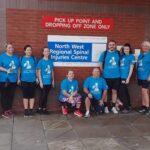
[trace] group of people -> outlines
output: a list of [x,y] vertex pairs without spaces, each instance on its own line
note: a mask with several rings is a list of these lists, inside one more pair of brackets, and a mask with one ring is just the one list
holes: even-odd
[[[149,102],[149,94],[150,72],[150,42],[144,40],[141,45],[141,52],[138,58],[137,63],[134,55],[132,53],[131,45],[127,43],[123,46],[121,51],[116,50],[116,42],[112,40],[108,42],[108,46],[106,51],[102,52],[99,59],[100,67],[94,68],[92,72],[92,75],[86,78],[83,85],[83,95],[79,94],[78,81],[74,77],[74,70],[68,70],[66,78],[61,82],[60,87],[60,94],[58,98],[60,103],[63,115],[68,115],[68,109],[71,108],[74,110],[74,115],[81,117],[84,115],[81,111],[81,105],[84,101],[86,111],[84,117],[90,117],[91,108],[97,113],[104,113],[108,114],[111,110],[114,114],[118,114],[121,105],[121,113],[129,113],[131,110],[130,96],[129,94],[128,87],[135,65],[137,71],[138,83],[141,87],[142,101],[142,105],[138,112],[148,114],[150,113]],[[47,107],[47,101],[49,92],[54,85],[54,69],[53,62],[50,58],[50,52],[49,48],[45,47],[43,49],[43,56],[38,62],[36,58],[32,53],[32,45],[25,45],[24,50],[25,55],[19,58],[14,52],[14,48],[12,44],[8,43],[6,46],[6,51],[0,55],[0,91],[1,97],[2,117],[9,118],[13,116],[12,107],[15,90],[17,84],[21,86],[23,97],[24,113],[24,117],[29,117],[33,116],[33,109],[34,109],[36,85],[39,84],[41,92],[41,95],[39,99],[39,104],[36,112],[40,114],[49,114]],[[111,93],[111,102],[108,106],[108,91],[112,92]]]
[[[138,81],[138,85],[141,86],[141,90],[142,104],[141,108],[139,110],[140,113],[148,114],[150,113],[149,102],[149,95],[150,73],[150,42],[144,40],[141,45],[141,52],[139,56],[137,61],[135,57],[132,53],[131,44],[127,43],[122,47],[121,51],[116,50],[116,42],[112,40],[108,42],[108,47],[106,51],[102,52],[99,59],[100,67],[93,69],[91,76],[87,77],[84,82],[83,86],[83,90],[84,94],[82,97],[84,99],[85,107],[86,111],[84,117],[90,117],[91,107],[97,113],[104,113],[108,114],[111,110],[114,114],[118,114],[119,109],[123,113],[130,113],[131,109],[130,95],[128,90],[128,86],[130,82],[134,67],[136,67]],[[72,70],[68,70],[67,78],[61,82],[61,93],[59,97],[59,101],[61,102],[62,109],[62,113],[67,116],[68,112],[68,107],[75,107],[74,114],[80,117],[84,115],[80,112],[81,101],[81,95],[78,92],[78,83],[76,79],[74,79],[74,73]],[[109,104],[108,102],[108,96],[109,90],[111,93],[111,99]]]
[[9,118],[13,116],[12,107],[14,96],[15,90],[15,86],[16,88],[17,84],[21,86],[22,91],[23,95],[24,115],[24,117],[29,117],[33,116],[33,111],[35,100],[36,83],[40,85],[41,95],[39,101],[39,106],[37,110],[37,113],[48,114],[47,108],[47,100],[48,94],[50,90],[54,84],[54,79],[53,62],[50,58],[50,52],[49,48],[45,47],[43,49],[43,57],[37,62],[36,56],[32,55],[32,47],[31,45],[27,45],[24,47],[24,51],[25,55],[19,58],[15,53],[14,55],[14,48],[12,44],[8,43],[5,48],[6,48],[6,52],[2,53],[0,56],[0,87],[1,101],[2,113],[2,117],[7,118]]

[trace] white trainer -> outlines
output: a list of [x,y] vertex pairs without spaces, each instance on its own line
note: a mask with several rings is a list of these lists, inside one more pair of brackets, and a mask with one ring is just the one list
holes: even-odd
[[104,111],[107,115],[109,112],[109,110],[107,106],[104,108]]
[[84,117],[87,118],[91,117],[90,116],[90,113],[88,112],[86,112]]
[[116,108],[117,107],[112,107],[111,111],[115,114],[118,114],[118,112]]

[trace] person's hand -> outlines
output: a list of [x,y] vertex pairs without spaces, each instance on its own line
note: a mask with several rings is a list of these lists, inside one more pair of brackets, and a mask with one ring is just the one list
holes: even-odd
[[126,80],[126,84],[129,84],[130,80],[128,77]]
[[37,77],[36,80],[36,84],[39,84],[39,81]]
[[104,104],[102,99],[101,101],[100,99],[99,104],[101,106]]
[[12,74],[13,72],[14,71],[10,68],[8,69],[7,70],[7,74]]
[[52,82],[52,86],[54,89],[55,84],[54,79]]
[[150,83],[150,77],[149,75],[148,80]]
[[44,83],[40,82],[40,88],[44,89],[43,88],[43,84]]
[[21,85],[21,82],[18,78],[17,85]]
[[75,103],[74,102],[72,94],[69,98],[69,102],[71,103]]
[[91,93],[90,94],[89,92],[88,97],[92,99],[93,97]]

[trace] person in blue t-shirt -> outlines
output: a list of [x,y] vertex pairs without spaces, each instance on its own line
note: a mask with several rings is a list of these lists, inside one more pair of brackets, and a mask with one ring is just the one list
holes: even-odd
[[83,84],[84,90],[83,88],[85,95],[86,93],[85,104],[86,110],[85,117],[90,117],[90,109],[91,103],[92,103],[94,107],[96,112],[99,112],[103,110],[101,109],[103,105],[103,103],[107,95],[107,91],[108,87],[105,80],[101,77],[100,76],[100,70],[98,68],[94,68],[92,74],[92,76],[88,77],[84,82],[84,86]]
[[43,49],[43,58],[39,60],[37,67],[38,76],[40,84],[41,94],[39,101],[39,106],[37,110],[37,113],[48,114],[50,113],[47,111],[47,104],[48,94],[52,87],[54,87],[54,70],[53,61],[49,58],[50,56],[50,52],[49,48],[45,47]]
[[67,74],[67,78],[64,79],[61,83],[61,87],[60,87],[61,89],[59,97],[59,102],[60,100],[63,115],[67,115],[68,114],[68,110],[67,107],[69,103],[72,107],[76,107],[76,111],[75,109],[74,114],[75,115],[79,117],[82,117],[83,116],[80,110],[81,102],[81,96],[78,92],[79,88],[78,87],[78,82],[75,78],[74,80],[74,71],[70,70],[69,70]]
[[2,113],[2,117],[7,118],[11,117],[13,116],[12,109],[11,111],[12,107],[13,101],[15,90],[18,74],[19,62],[18,58],[14,53],[14,48],[12,44],[8,43],[7,45],[6,43],[6,52],[2,53],[0,56],[0,80],[1,98],[1,104],[3,112]]
[[142,101],[142,106],[139,111],[141,113],[149,114],[150,113],[149,102],[150,102],[149,99],[149,93],[150,77],[150,42],[146,41],[143,41],[141,45],[141,49],[142,51],[138,57],[137,69],[138,79],[138,83],[140,87],[141,85]]
[[21,57],[20,57],[19,61],[20,63],[20,67],[18,77],[18,86],[21,82],[21,88],[23,93],[23,97],[24,113],[24,117],[29,117],[33,116],[33,109],[35,101],[34,95],[35,97],[36,83],[36,68],[37,62],[36,58],[32,55],[32,46],[30,45],[26,45],[24,48],[25,55]]
[[119,96],[120,100],[123,102],[123,108],[122,113],[128,113],[130,110],[131,105],[130,101],[130,97],[128,89],[128,85],[130,82],[131,77],[133,72],[135,61],[135,57],[132,53],[132,50],[130,44],[126,43],[123,47],[122,50],[122,54],[120,60],[120,76],[121,80],[120,81]]
[[[111,111],[115,114],[119,113],[118,112],[115,106],[116,106],[117,96],[117,90],[119,89],[120,81],[120,71],[119,67],[120,61],[120,52],[116,50],[116,42],[112,40],[108,42],[108,50],[107,50],[103,52],[102,53],[99,59],[100,65],[100,69],[103,74],[103,76],[105,79],[107,83],[109,90],[113,91],[112,92],[112,106]],[[104,109],[105,113],[109,113],[108,106],[107,108],[107,103],[108,102],[104,102]],[[107,99],[105,100],[107,101]]]

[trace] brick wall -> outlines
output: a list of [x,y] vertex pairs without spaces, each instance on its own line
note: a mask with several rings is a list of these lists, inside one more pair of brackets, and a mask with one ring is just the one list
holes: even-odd
[[[7,40],[13,43],[15,47],[15,50],[18,55],[23,55],[23,49],[24,45],[29,44],[33,45],[33,52],[35,56],[40,57],[41,55],[41,48],[47,44],[47,35],[74,35],[97,36],[106,36],[110,39],[115,39],[118,45],[121,45],[127,42],[130,42],[133,48],[139,48],[140,43],[145,37],[145,24],[147,20],[145,13],[140,11],[149,6],[150,4],[148,1],[144,1],[141,5],[141,1],[136,1],[136,4],[131,1],[126,1],[125,3],[121,3],[117,0],[113,3],[115,11],[108,8],[113,4],[109,1],[103,10],[91,12],[89,5],[85,5],[85,8],[82,10],[80,9],[74,12],[74,11],[67,12],[65,11],[45,10],[41,10],[35,9],[33,10],[29,9],[7,8],[6,14]],[[73,15],[81,16],[85,15],[90,16],[108,18],[114,18],[114,30],[106,32],[102,31],[81,31],[59,30],[51,30],[42,28],[41,23],[42,16],[47,15],[70,15],[75,16]],[[55,89],[51,91],[50,97],[49,106],[52,110],[58,110],[58,103],[56,102],[57,96],[59,92],[59,84],[61,80],[65,77],[68,67],[55,67],[55,75],[56,85]],[[76,78],[79,79],[79,83],[82,90],[82,85],[83,81],[87,76],[91,74],[92,68],[78,67],[74,67]],[[131,92],[132,104],[137,107],[140,103],[140,96],[139,89],[136,85],[135,77],[133,77],[131,86],[130,84]],[[21,95],[16,93],[16,97],[14,107],[18,109],[22,106],[21,99]],[[68,5],[75,1],[66,2],[62,1],[65,3],[70,3],[63,9],[67,10]],[[97,0],[92,0],[93,4],[100,4]],[[131,11],[133,10],[129,7],[130,5],[134,6],[134,12]],[[80,7],[80,3],[76,0],[76,4]],[[45,2],[47,0],[41,0],[40,3]],[[102,4],[106,4],[106,1],[103,1]],[[124,7],[123,11],[119,8]],[[128,5],[126,8],[124,4]],[[60,3],[57,1],[57,5]],[[86,2],[91,2],[87,0]],[[82,0],[79,2],[83,2]]]

